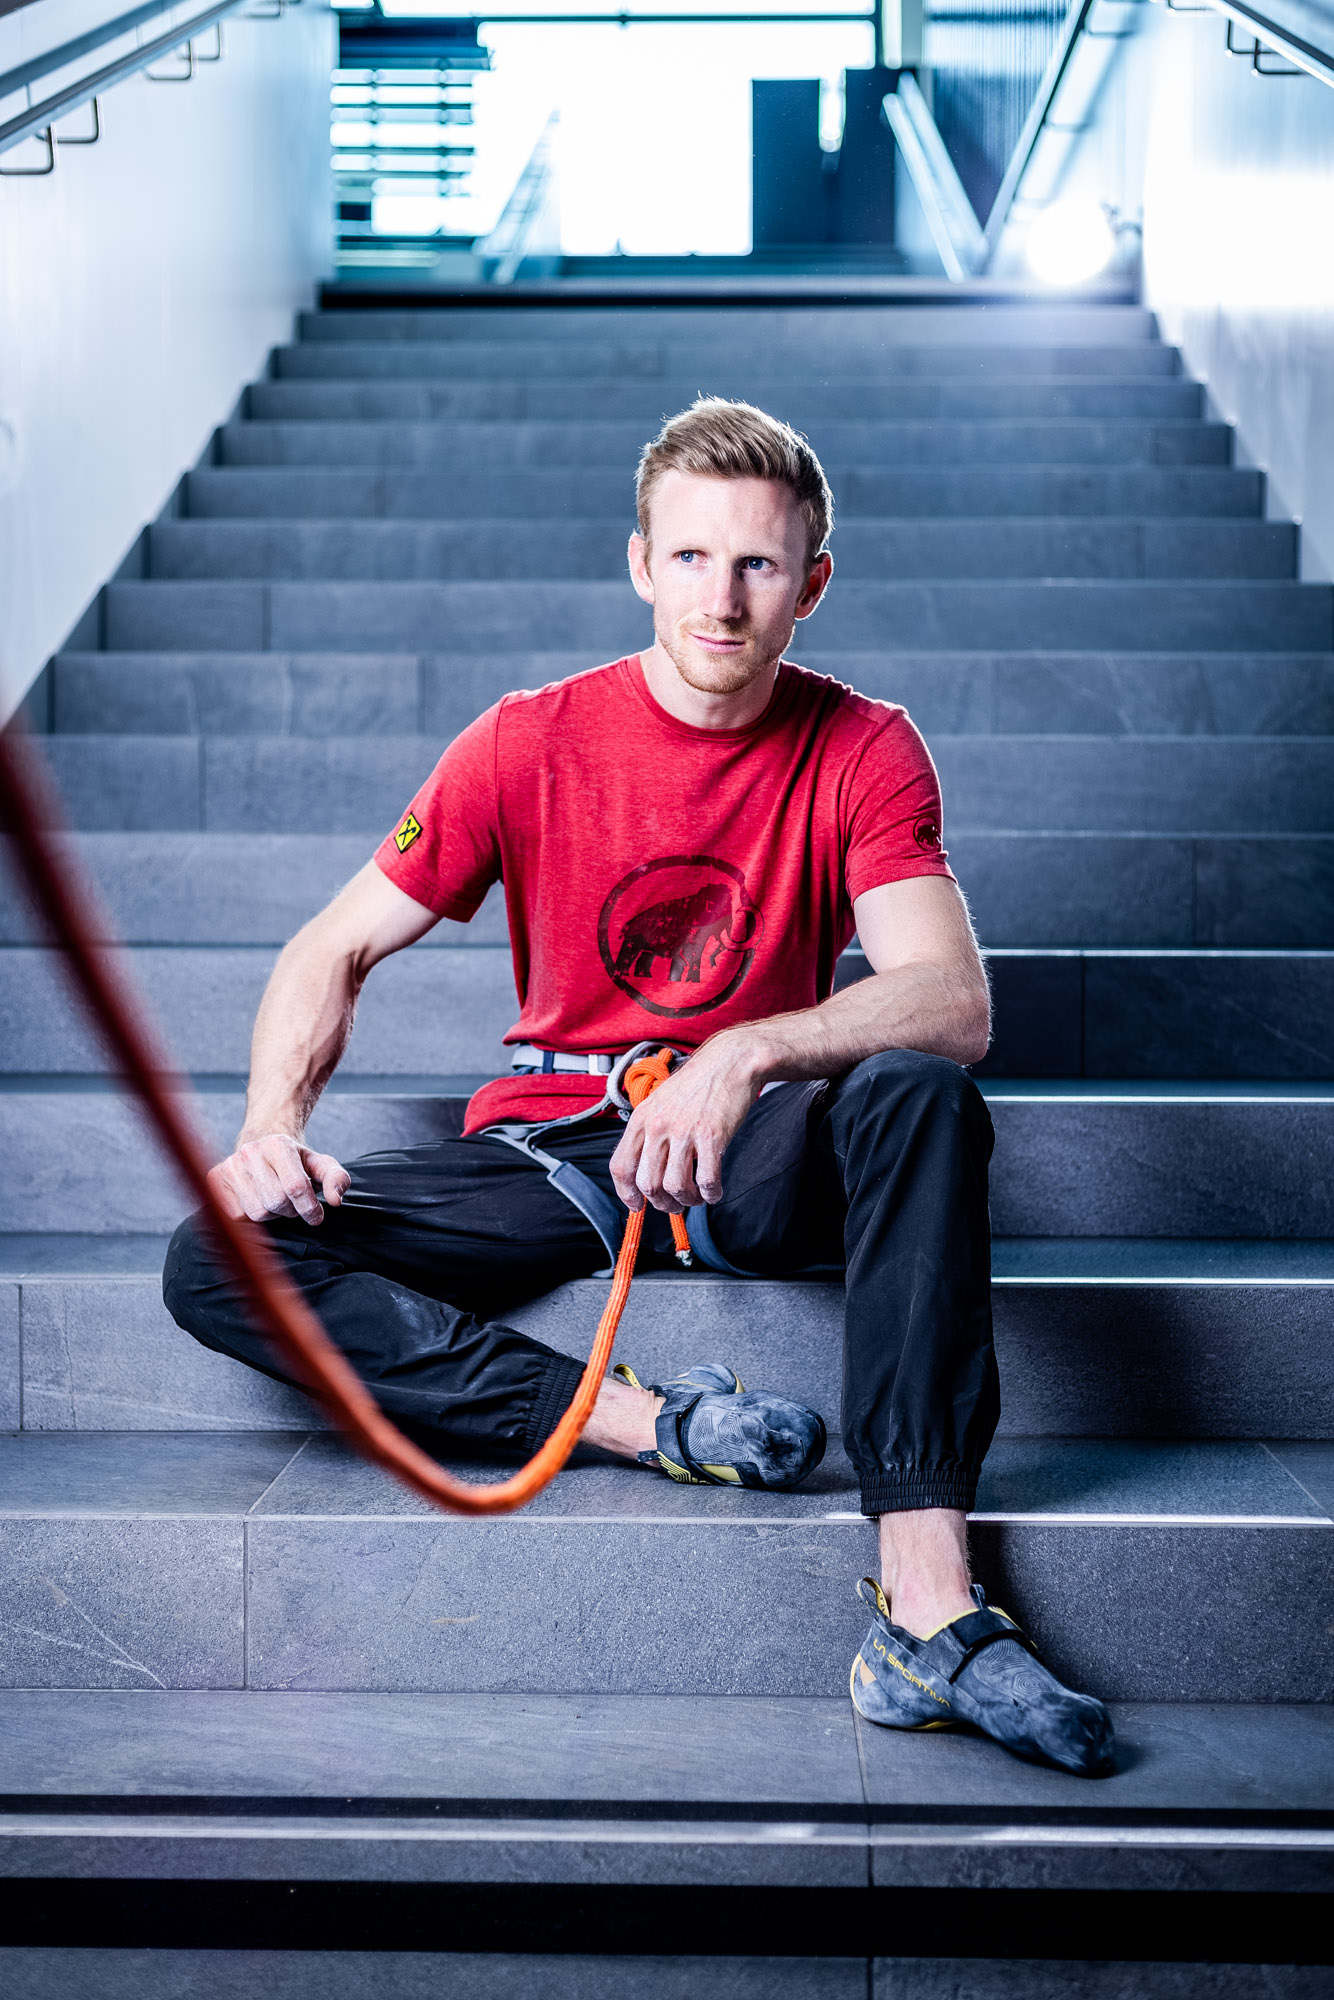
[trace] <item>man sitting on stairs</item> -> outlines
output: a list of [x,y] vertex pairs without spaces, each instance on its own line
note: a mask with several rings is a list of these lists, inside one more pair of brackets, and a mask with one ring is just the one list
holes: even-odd
[[[709,1269],[746,1275],[846,1272],[843,1433],[867,1516],[878,1517],[882,1584],[860,1585],[874,1622],[851,1672],[852,1700],[870,1720],[909,1730],[971,1722],[1019,1753],[1092,1774],[1109,1767],[1112,1732],[1102,1704],[1064,1688],[968,1576],[965,1523],[1000,1409],[991,1330],[987,1175],[993,1128],[966,1068],[989,1043],[989,991],[965,907],[941,846],[940,794],[931,758],[905,712],[785,661],[784,650],[830,584],[831,495],[815,453],[789,428],[748,405],[701,398],[643,450],[629,560],[635,590],[654,610],[652,648],[535,691],[510,693],[457,737],[374,858],[284,950],[256,1019],[245,1127],[213,1181],[232,1214],[265,1224],[293,1279],[388,1412],[431,1449],[531,1455],[570,1402],[582,1364],[504,1323],[505,1307],[597,1270],[616,1251],[623,1205],[653,1212],[646,1253],[670,1263],[669,1217],[686,1211],[694,1256]],[[519,996],[512,1074],[475,1093],[460,1136],[342,1163],[305,1145],[306,1123],[347,1042],[360,987],[373,966],[447,918],[466,922],[503,881]],[[817,1465],[826,1441],[819,1416],[709,1361],[650,1388],[622,1368],[603,1384],[584,1442],[683,1481],[789,1489]],[[163,1284],[169,1310],[199,1341],[272,1374],[274,1365],[192,1220],[173,1239]],[[618,1085],[627,1054],[668,1043],[688,1057],[632,1116]],[[856,929],[873,975],[835,995],[835,962]]]

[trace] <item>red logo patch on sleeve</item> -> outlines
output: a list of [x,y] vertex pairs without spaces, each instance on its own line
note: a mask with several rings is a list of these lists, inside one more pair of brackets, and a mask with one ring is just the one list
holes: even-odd
[[925,817],[917,822],[914,828],[914,838],[919,847],[927,850],[939,848],[941,840],[939,824],[931,817]]

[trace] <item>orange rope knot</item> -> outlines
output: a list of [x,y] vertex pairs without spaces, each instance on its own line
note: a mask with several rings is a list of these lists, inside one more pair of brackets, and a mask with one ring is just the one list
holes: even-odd
[[[627,1069],[623,1082],[624,1093],[635,1109],[662,1083],[670,1076],[676,1057],[671,1049],[663,1048],[656,1055],[641,1057]],[[693,1257],[684,1216],[674,1213],[670,1218],[675,1251],[679,1261],[689,1264]]]

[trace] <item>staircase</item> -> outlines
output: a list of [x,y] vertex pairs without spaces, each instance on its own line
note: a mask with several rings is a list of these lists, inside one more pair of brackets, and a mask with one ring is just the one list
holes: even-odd
[[[794,656],[912,710],[940,764],[950,852],[991,959],[998,1038],[981,1074],[998,1131],[992,1205],[1004,1416],[977,1505],[976,1570],[1067,1675],[1116,1704],[1125,1768],[1098,1786],[1020,1765],[983,1741],[889,1736],[853,1722],[845,1679],[864,1621],[850,1588],[875,1551],[838,1451],[797,1497],[679,1489],[631,1470],[573,1469],[520,1518],[472,1523],[437,1515],[343,1452],[296,1395],[194,1345],[164,1314],[157,1274],[182,1201],[117,1092],[14,896],[0,904],[0,1509],[2,1941],[25,1994],[144,1992],[143,1948],[226,1995],[277,1945],[265,1993],[422,1993],[431,1954],[450,1953],[460,1992],[622,1993],[635,1965],[658,1990],[943,2000],[974,1959],[973,1994],[1194,1993],[1168,1959],[1250,1962],[1227,1991],[1313,1996],[1330,1951],[1315,1915],[1334,1860],[1334,1222],[1334,591],[1297,581],[1297,544],[1143,310],[1126,304],[697,308],[636,304],[310,313],[101,599],[99,630],[52,663],[42,696],[48,750],[86,857],[221,1150],[238,1128],[251,1018],[276,949],[365,859],[452,735],[499,695],[621,655],[650,636],[623,572],[635,457],[646,435],[699,390],[749,397],[810,432],[836,491],[835,582]],[[342,1157],[452,1131],[515,1013],[501,900],[449,924],[376,972],[312,1140]],[[637,1285],[619,1348],[649,1378],[711,1353],[837,1417],[841,1289],[680,1275]],[[524,1325],[585,1352],[605,1288],[589,1280],[525,1308]]]

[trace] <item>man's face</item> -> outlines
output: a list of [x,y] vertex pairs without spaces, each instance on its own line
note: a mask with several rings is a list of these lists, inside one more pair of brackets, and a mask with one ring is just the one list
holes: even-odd
[[637,594],[653,605],[656,638],[688,685],[705,694],[737,694],[782,657],[797,622],[815,608],[833,567],[829,556],[807,560],[805,524],[791,489],[765,480],[701,477],[672,470],[663,475],[650,498],[649,541],[633,535],[628,556]]

